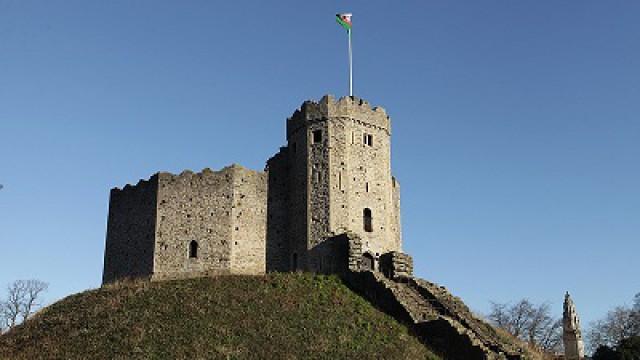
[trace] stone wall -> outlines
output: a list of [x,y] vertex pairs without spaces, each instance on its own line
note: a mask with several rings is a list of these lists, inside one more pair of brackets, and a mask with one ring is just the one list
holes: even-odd
[[340,118],[335,118],[328,122],[330,142],[329,173],[330,171],[329,183],[330,211],[329,226],[329,230],[334,233],[339,234],[348,231],[353,227],[349,225],[350,208],[348,206],[350,197],[353,195],[349,193],[350,176],[349,171],[350,165],[345,156],[350,145],[350,139],[348,139],[348,128],[350,125],[350,119]]
[[391,232],[394,237],[395,245],[398,249],[402,249],[402,230],[401,217],[400,194],[400,185],[398,181],[395,177],[392,177],[392,195],[394,211],[391,222]]
[[379,270],[388,278],[396,280],[401,280],[407,278],[411,278],[413,275],[413,261],[410,255],[404,253],[393,251],[381,255],[379,259]]
[[110,193],[109,209],[104,259],[103,283],[108,283],[120,279],[127,278],[150,277],[153,271],[153,266],[156,214],[156,204],[158,185],[158,177],[154,176],[148,181],[141,180],[136,186],[126,185],[123,189],[113,188]]
[[257,172],[238,166],[233,166],[233,201],[231,213],[232,217],[231,272],[235,274],[264,274],[266,270],[266,262],[265,258],[267,225],[267,174],[263,172]]
[[290,197],[289,186],[288,157],[290,156],[288,147],[282,147],[279,152],[267,161],[268,187],[267,210],[267,231],[266,254],[265,253],[267,271],[289,271],[291,267],[291,250],[289,244],[289,195]]
[[310,134],[304,127],[293,130],[289,128],[289,122],[287,122],[288,157],[287,162],[288,171],[287,176],[288,183],[287,184],[288,199],[287,210],[288,214],[287,219],[288,223],[289,255],[289,269],[294,271],[307,269],[307,258],[310,216],[309,211],[309,204],[308,200],[310,188],[309,179],[311,175],[308,159],[310,151],[309,138]]
[[[335,203],[333,207],[346,206],[348,210],[347,222],[340,224],[340,227],[346,227],[355,232],[362,238],[365,251],[369,251],[377,256],[388,251],[401,250],[397,241],[398,236],[393,233],[393,227],[395,214],[390,164],[390,136],[388,127],[379,127],[371,118],[379,118],[385,111],[379,109],[374,117],[366,108],[354,110],[351,120],[345,128],[347,136],[350,140],[344,154],[338,154],[346,164],[346,181],[347,203]],[[364,228],[363,217],[364,209],[370,209],[372,216],[372,230],[367,232]]]
[[[196,276],[200,275],[229,273],[231,265],[231,240],[233,197],[233,172],[231,166],[216,172],[206,169],[199,173],[185,171],[178,175],[167,173],[159,173],[158,220],[156,239],[156,253],[154,267],[154,280]],[[197,256],[190,258],[189,249],[191,241],[196,241],[198,247]]]
[[[306,165],[308,169],[308,195],[306,200],[307,206],[307,220],[309,225],[307,230],[306,249],[311,250],[320,245],[329,236],[330,200],[329,179],[331,170],[329,161],[330,151],[330,142],[329,125],[325,118],[313,123],[308,127],[308,156]],[[326,271],[326,263],[331,253],[321,250],[322,246],[314,252],[314,256],[310,256],[305,260],[306,270],[321,272]],[[313,139],[319,136],[319,141]]]

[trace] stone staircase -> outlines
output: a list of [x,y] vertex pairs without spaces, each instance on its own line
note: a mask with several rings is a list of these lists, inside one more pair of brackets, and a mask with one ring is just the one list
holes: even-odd
[[408,325],[414,333],[424,342],[439,353],[447,355],[446,359],[483,360],[504,359],[509,360],[526,359],[521,349],[496,333],[495,329],[475,316],[460,299],[450,294],[445,288],[424,280],[408,277],[391,280],[379,272],[365,271],[355,272],[346,273],[347,284],[381,309]]
[[414,322],[426,321],[435,319],[438,315],[438,313],[422,296],[417,290],[406,283],[394,282],[383,277],[378,274],[374,273],[374,275],[379,282],[383,283],[388,288],[389,288],[398,300],[407,310]]

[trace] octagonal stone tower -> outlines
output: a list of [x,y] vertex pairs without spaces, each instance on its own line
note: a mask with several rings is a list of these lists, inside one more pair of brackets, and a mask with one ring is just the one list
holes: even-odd
[[269,206],[268,233],[267,250],[267,268],[280,271],[299,270],[322,272],[333,272],[339,267],[336,251],[327,241],[336,235],[348,232],[356,233],[362,240],[362,247],[368,267],[375,268],[379,256],[390,251],[401,251],[401,242],[399,184],[391,174],[390,157],[390,120],[384,109],[377,107],[372,108],[366,101],[353,97],[345,97],[337,100],[330,96],[325,96],[318,102],[306,101],[287,121],[287,146],[267,162],[269,176]]

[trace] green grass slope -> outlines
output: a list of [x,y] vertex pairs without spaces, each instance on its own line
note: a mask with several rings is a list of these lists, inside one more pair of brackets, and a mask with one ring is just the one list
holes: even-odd
[[360,358],[411,359],[438,359],[400,324],[348,289],[337,277],[306,274],[274,274],[263,277],[223,277],[164,282],[141,282],[123,283],[70,296],[46,308],[25,323],[0,337],[0,358],[5,359],[293,359],[311,358],[334,359]]

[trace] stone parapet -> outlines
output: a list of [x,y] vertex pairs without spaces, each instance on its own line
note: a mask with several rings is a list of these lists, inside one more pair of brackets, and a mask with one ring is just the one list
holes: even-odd
[[287,121],[287,139],[301,128],[305,128],[310,123],[325,120],[329,118],[343,118],[373,127],[385,130],[389,135],[391,131],[389,117],[384,109],[380,107],[373,107],[365,100],[352,96],[339,98],[337,101],[332,95],[325,95],[319,102],[311,101],[305,101],[300,109],[296,110],[292,116]]
[[379,261],[379,267],[381,272],[390,279],[394,279],[411,278],[413,275],[413,260],[410,255],[402,252],[393,251],[381,255]]

